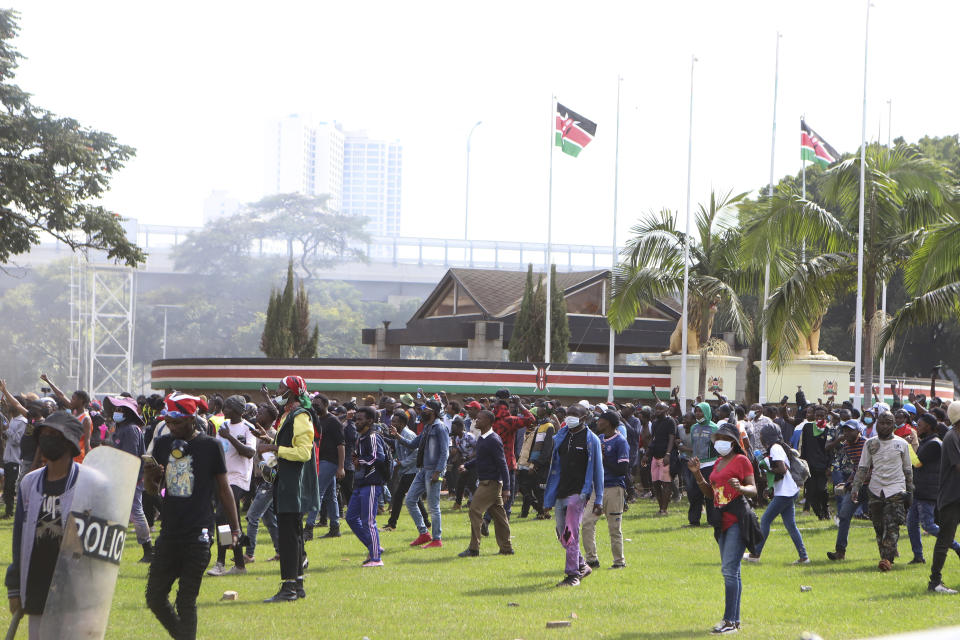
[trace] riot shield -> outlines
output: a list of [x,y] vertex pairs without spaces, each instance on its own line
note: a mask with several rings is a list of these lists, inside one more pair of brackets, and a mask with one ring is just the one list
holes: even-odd
[[110,447],[98,447],[89,452],[80,467],[71,508],[40,627],[40,639],[68,638],[79,640],[103,638],[109,616],[141,461],[137,457]]

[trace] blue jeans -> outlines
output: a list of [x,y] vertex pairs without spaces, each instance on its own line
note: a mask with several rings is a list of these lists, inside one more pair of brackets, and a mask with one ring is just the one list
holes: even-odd
[[368,485],[355,488],[350,498],[346,512],[345,519],[357,538],[368,550],[368,560],[380,560],[380,548],[379,534],[376,521],[377,509],[382,490],[381,485]]
[[794,497],[775,496],[765,510],[760,522],[763,538],[755,551],[755,556],[759,558],[770,532],[770,526],[777,516],[781,516],[783,523],[793,542],[800,559],[806,559],[807,555],[801,535],[795,523]]
[[[935,502],[923,500],[914,500],[907,513],[906,520],[907,529],[914,557],[923,559],[923,549],[920,528],[934,536],[938,536],[940,529],[934,519]],[[960,544],[955,539],[949,546],[956,551],[960,551]]]
[[279,553],[277,520],[273,508],[273,483],[262,482],[257,488],[247,512],[247,533],[250,542],[247,548],[247,555],[253,557],[255,553],[259,523],[261,518],[267,527],[271,538],[275,553]]
[[[336,478],[337,464],[322,459],[318,464],[319,504],[323,505],[325,496],[331,497],[327,503],[327,512],[328,520],[330,528],[339,528],[339,505],[336,496]],[[315,526],[318,513],[318,510],[310,510],[307,515],[306,527],[311,529]]]
[[858,506],[858,504],[853,503],[849,489],[843,493],[840,503],[840,506],[837,513],[839,522],[836,543],[835,547],[836,551],[842,552],[846,549],[851,521]]
[[721,555],[721,572],[723,576],[725,589],[725,603],[724,620],[730,622],[740,622],[740,604],[742,589],[740,570],[742,557],[746,548],[740,534],[739,524],[733,524],[730,528],[720,534],[718,541]]
[[136,488],[131,510],[130,520],[134,523],[135,530],[138,544],[142,545],[151,542],[151,530],[145,516],[142,503],[143,489],[139,484]]
[[432,472],[419,468],[415,477],[410,486],[405,499],[405,504],[420,534],[426,533],[427,529],[424,519],[417,504],[421,497],[426,497],[429,512],[432,522],[432,537],[437,540],[441,539],[442,531],[441,525],[440,494],[442,480],[431,481]]

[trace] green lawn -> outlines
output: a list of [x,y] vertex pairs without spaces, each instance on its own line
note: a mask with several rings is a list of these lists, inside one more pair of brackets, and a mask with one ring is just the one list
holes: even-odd
[[[628,568],[612,572],[605,526],[598,522],[598,540],[603,566],[576,588],[559,590],[553,586],[563,574],[563,556],[550,522],[515,519],[513,533],[516,556],[499,556],[492,536],[484,540],[480,558],[456,558],[469,539],[468,516],[448,510],[450,502],[444,500],[445,547],[428,551],[407,546],[416,533],[406,513],[397,532],[382,534],[385,567],[360,569],[365,551],[349,532],[338,540],[316,540],[308,543],[307,601],[270,605],[260,603],[278,588],[278,564],[263,562],[271,545],[262,527],[261,557],[243,578],[205,578],[199,600],[199,637],[221,640],[283,638],[389,639],[402,638],[615,638],[701,638],[723,616],[723,591],[717,550],[711,528],[685,529],[685,503],[674,505],[669,518],[654,518],[655,505],[647,501],[633,505],[623,521]],[[901,560],[888,575],[876,571],[877,553],[871,529],[866,521],[854,521],[847,561],[835,565],[824,556],[833,546],[836,528],[803,515],[798,522],[814,564],[803,567],[787,566],[796,557],[791,542],[777,520],[760,564],[743,566],[742,638],[790,639],[807,629],[836,640],[958,624],[960,597],[927,595],[926,586],[929,565],[907,566],[911,551],[904,528],[900,544]],[[146,566],[135,563],[140,554],[131,529],[111,613],[107,638],[163,638],[163,631],[143,602]],[[0,563],[9,563],[11,524],[7,519],[0,524]],[[948,585],[960,586],[960,561],[951,553],[944,575]],[[546,621],[572,619],[569,629],[545,629]],[[220,602],[226,589],[239,591],[239,602]],[[933,537],[923,536],[928,562],[932,555]],[[812,591],[801,594],[800,585],[812,585]],[[26,623],[17,637],[26,638]]]

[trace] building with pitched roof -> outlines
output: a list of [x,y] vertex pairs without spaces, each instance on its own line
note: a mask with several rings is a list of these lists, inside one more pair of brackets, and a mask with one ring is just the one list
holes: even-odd
[[[459,347],[467,349],[466,359],[474,361],[504,361],[523,295],[526,272],[483,269],[451,268],[445,275],[404,327],[391,329],[388,325],[363,330],[362,343],[370,345],[371,358],[399,358],[401,346]],[[557,282],[567,302],[571,352],[598,354],[599,362],[607,362],[609,350],[609,326],[605,316],[609,293],[610,269],[556,273]],[[664,300],[643,311],[629,328],[617,335],[615,352],[617,361],[623,363],[627,354],[660,352],[668,347],[670,336],[681,314],[674,300]],[[546,273],[534,272],[545,286]]]

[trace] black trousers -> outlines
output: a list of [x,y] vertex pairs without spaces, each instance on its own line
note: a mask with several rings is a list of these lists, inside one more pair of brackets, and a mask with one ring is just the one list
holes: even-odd
[[[192,640],[196,638],[197,624],[197,609],[196,600],[200,589],[202,578],[210,559],[210,547],[208,543],[192,540],[166,541],[162,535],[157,540],[151,565],[149,569],[146,588],[146,604],[173,639],[180,640]],[[169,594],[175,581],[179,580],[175,606],[170,603]]]
[[[218,500],[216,512],[216,525],[230,524],[229,523],[225,507]],[[243,489],[234,485],[230,485],[234,500],[239,520],[240,506],[240,499],[245,492]],[[242,545],[237,545],[233,550],[234,564],[242,569],[245,565],[242,549]],[[226,554],[228,547],[222,546],[217,535],[217,562],[221,564],[225,563]],[[243,531],[241,521],[241,536]]]
[[[404,499],[417,473],[415,473],[401,475],[398,485],[392,496],[390,517],[387,526],[396,528],[399,517],[403,510],[404,506]],[[425,523],[429,523],[429,516],[421,498],[418,502],[418,507],[424,519]]]
[[534,470],[526,469],[520,469],[517,473],[517,487],[519,492],[523,497],[520,516],[527,518],[531,505],[539,515],[543,510],[543,491],[540,487],[539,477]]
[[281,579],[285,582],[295,580],[303,575],[303,564],[305,556],[303,537],[303,513],[277,513],[279,555],[280,559]]
[[938,524],[940,528],[934,548],[929,586],[936,586],[942,582],[942,569],[960,523],[960,502],[955,502],[938,510]]
[[[688,515],[688,523],[695,526],[700,526],[704,505],[706,502],[707,510],[707,523],[711,522],[711,510],[715,508],[712,501],[706,499],[696,482],[693,475],[684,464],[683,471],[684,481],[689,502]],[[701,473],[708,483],[713,466],[701,468]]]
[[805,495],[815,515],[821,520],[829,517],[827,485],[827,473],[825,469],[818,469],[810,468],[811,475],[805,484]]
[[142,495],[142,504],[145,517],[149,526],[153,529],[157,513],[161,509],[162,503],[162,499],[160,495],[152,495],[145,492]]
[[463,495],[466,490],[472,496],[475,492],[478,485],[477,473],[475,468],[471,468],[462,473],[458,474],[455,491],[455,503],[459,505],[462,504]]
[[18,462],[11,462],[3,464],[4,474],[4,494],[5,516],[11,516],[14,512],[17,484],[20,466]]

